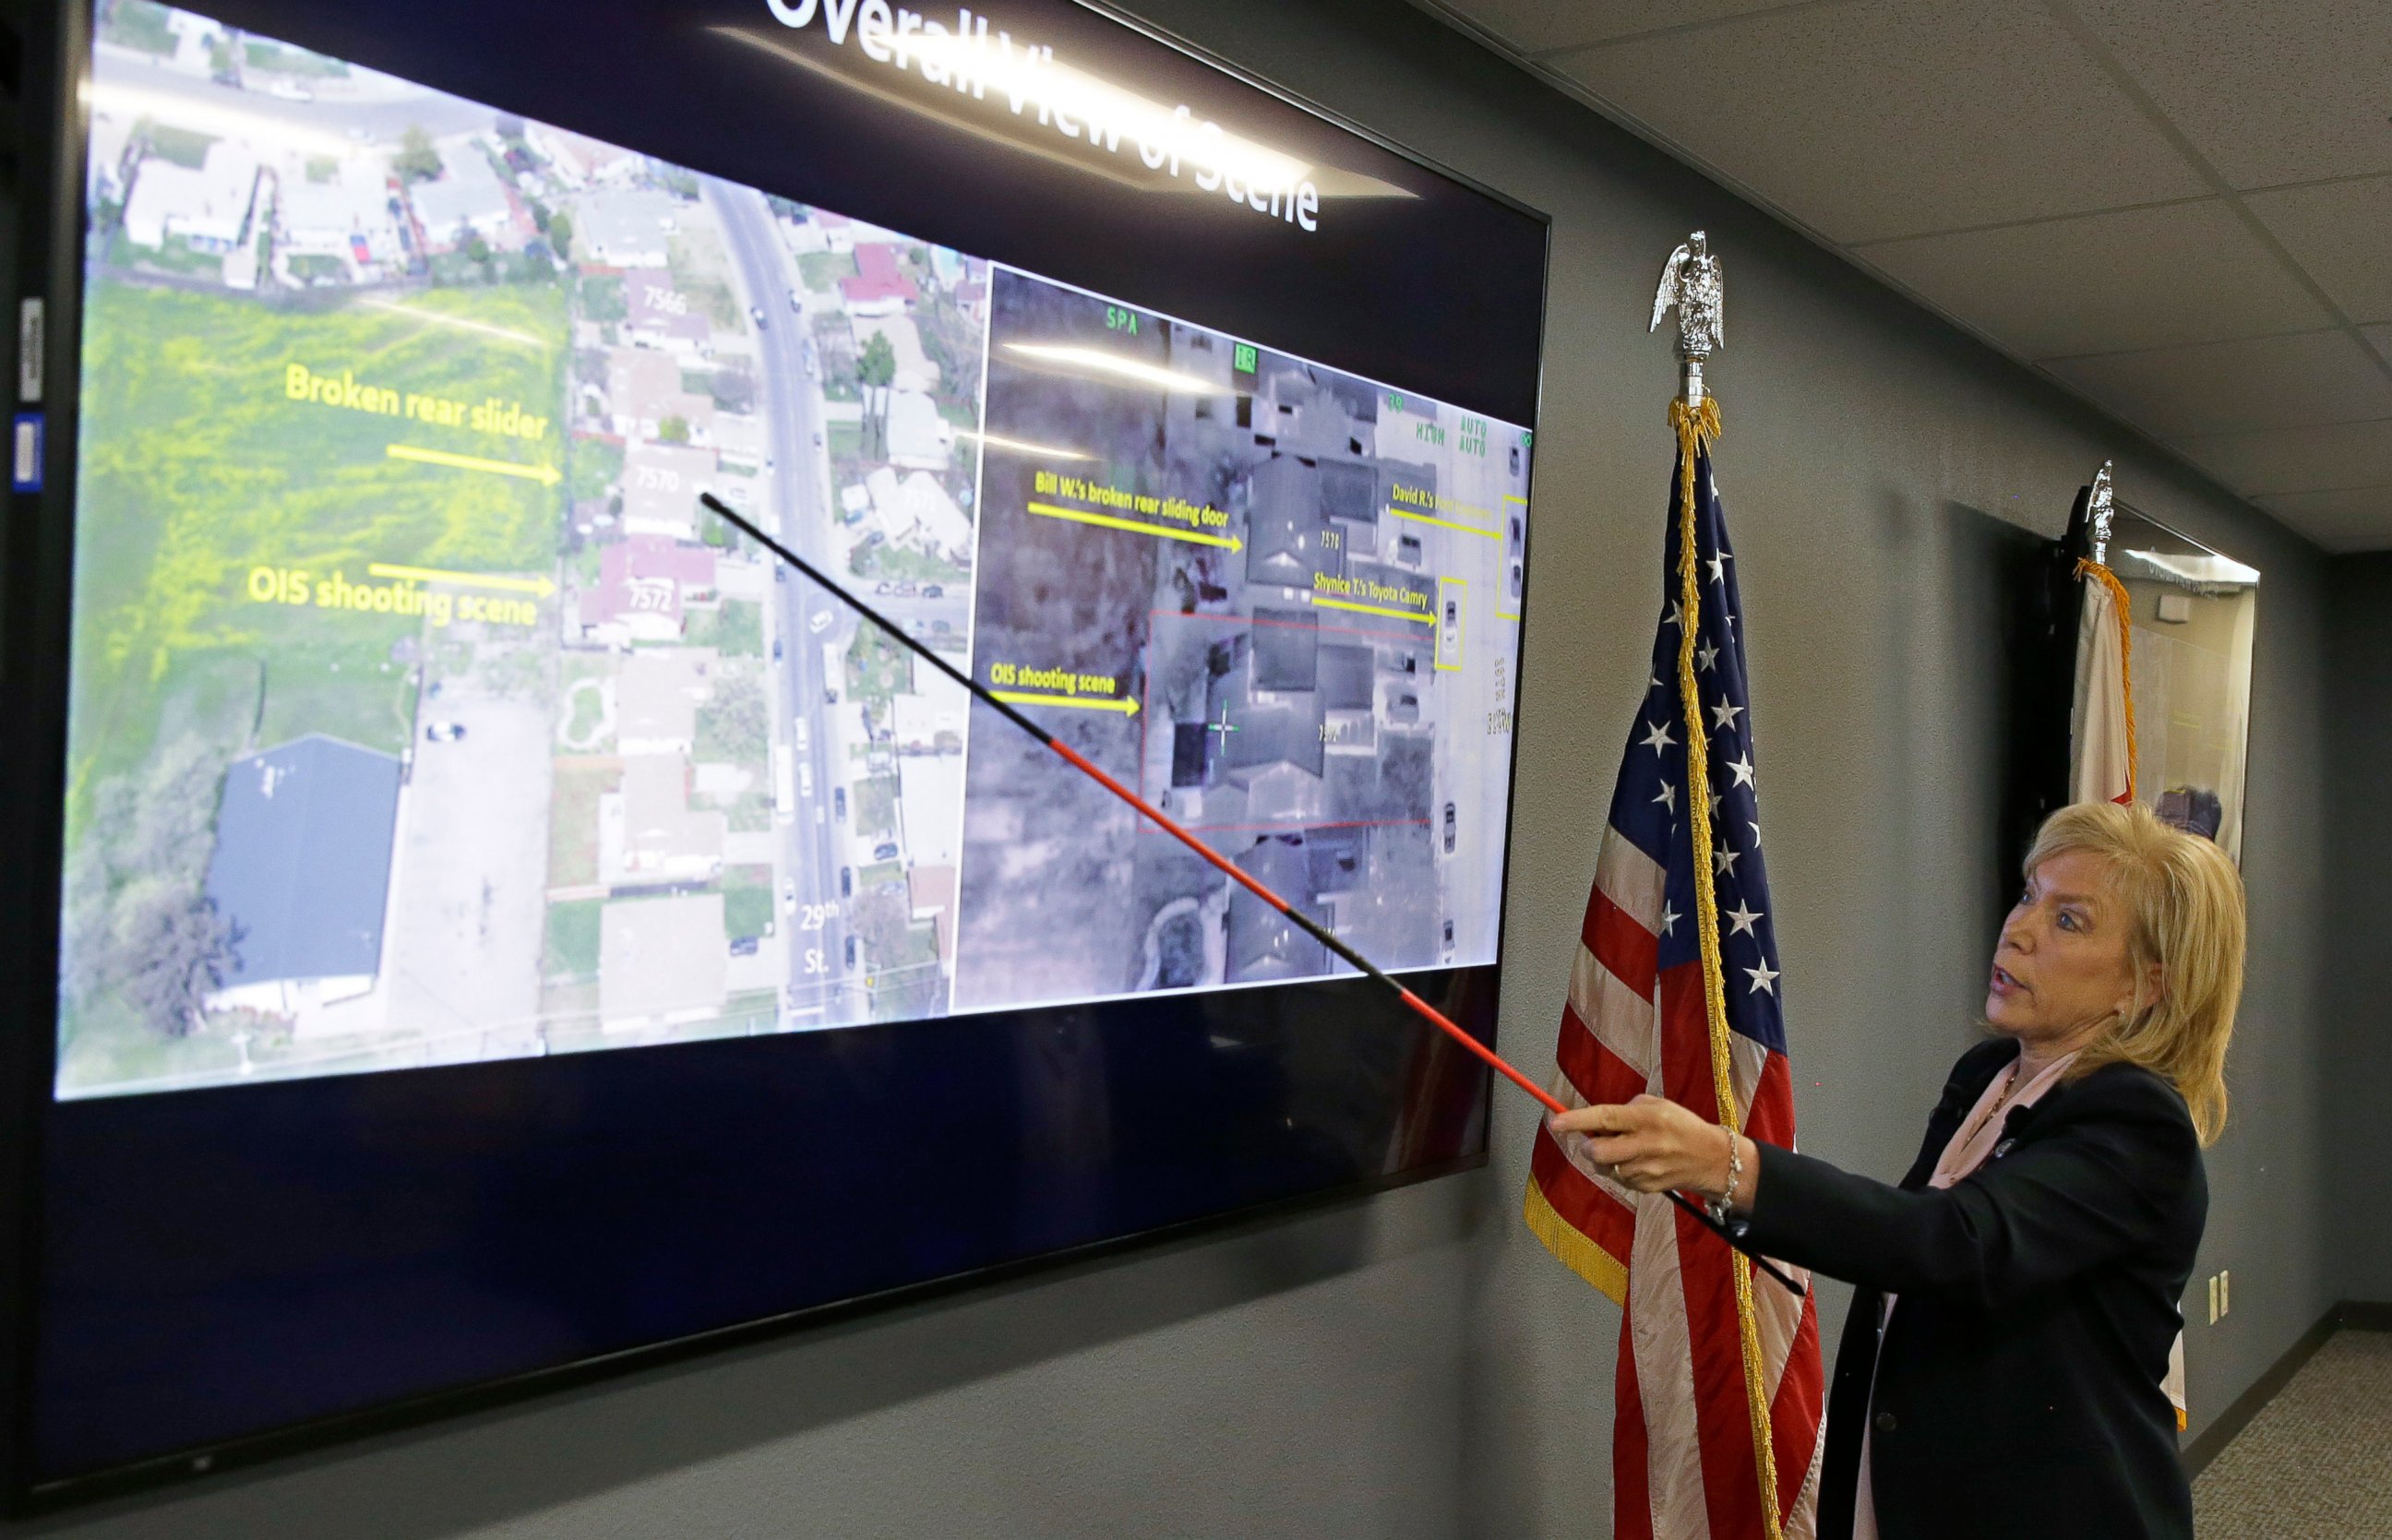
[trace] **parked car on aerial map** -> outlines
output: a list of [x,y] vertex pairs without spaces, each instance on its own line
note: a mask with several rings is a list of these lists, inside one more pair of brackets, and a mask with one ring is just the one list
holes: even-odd
[[884,861],[895,860],[899,854],[899,847],[893,842],[883,842],[876,848],[875,854],[876,860]]
[[427,724],[425,731],[426,740],[434,742],[451,742],[461,740],[466,735],[467,730],[463,724],[452,721]]
[[844,948],[844,961],[846,968],[851,971],[856,967],[858,960],[858,944],[856,936],[851,934],[845,938]]
[[764,313],[760,306],[751,306],[749,310],[750,318],[758,330],[767,330],[767,324]]
[[1456,804],[1450,800],[1445,803],[1443,820],[1443,844],[1445,854],[1454,854],[1456,848],[1457,827]]
[[852,868],[842,867],[840,874],[840,892],[843,899],[852,897]]
[[1459,602],[1450,599],[1445,602],[1442,628],[1442,647],[1450,654],[1458,656],[1460,647]]
[[847,814],[847,799],[844,786],[834,786],[833,797],[835,815],[839,821],[845,821]]

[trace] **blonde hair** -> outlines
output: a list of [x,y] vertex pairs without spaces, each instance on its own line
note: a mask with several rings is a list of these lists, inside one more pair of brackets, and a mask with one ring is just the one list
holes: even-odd
[[[2028,876],[2054,857],[2079,850],[2107,859],[2111,889],[2132,920],[2127,950],[2135,984],[2132,1003],[2081,1052],[2068,1073],[2071,1080],[2111,1063],[2139,1064],[2171,1082],[2185,1099],[2203,1145],[2214,1143],[2225,1125],[2228,1102],[2223,1066],[2243,980],[2246,923],[2244,889],[2235,864],[2211,841],[2173,828],[2141,804],[2085,803],[2063,808],[2044,822],[2023,864]],[[2155,964],[2161,983],[2154,995],[2149,983]]]

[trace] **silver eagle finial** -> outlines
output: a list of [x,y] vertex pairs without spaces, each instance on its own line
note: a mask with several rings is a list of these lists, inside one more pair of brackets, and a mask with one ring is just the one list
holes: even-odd
[[1679,312],[1679,350],[1684,365],[1684,397],[1691,407],[1703,397],[1702,366],[1710,354],[1723,346],[1723,280],[1720,261],[1709,252],[1706,231],[1696,230],[1672,252],[1663,266],[1647,332],[1656,330],[1673,304]]
[[2086,505],[2093,563],[2106,566],[2107,550],[2112,535],[2114,508],[2112,482],[2112,461],[2105,459],[2093,475]]

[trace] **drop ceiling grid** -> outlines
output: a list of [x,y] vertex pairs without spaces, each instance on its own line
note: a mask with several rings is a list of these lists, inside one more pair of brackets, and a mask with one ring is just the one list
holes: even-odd
[[2392,80],[2392,5],[2362,0],[1950,0],[1929,6],[1889,0],[1707,0],[1665,8],[1654,0],[1415,0],[2010,355],[2168,445],[2332,550],[2392,547],[2392,132],[2384,84]]

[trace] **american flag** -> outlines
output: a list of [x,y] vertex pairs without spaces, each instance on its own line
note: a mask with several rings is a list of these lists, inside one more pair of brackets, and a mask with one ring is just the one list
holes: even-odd
[[[1694,487],[1697,615],[1682,603],[1680,477],[1672,478],[1662,615],[1652,652],[1650,679],[1619,769],[1560,1028],[1554,1094],[1572,1106],[1665,1094],[1711,1121],[1720,1119],[1704,972],[1696,867],[1714,886],[1719,974],[1724,989],[1730,1073],[1744,1132],[1756,1140],[1791,1147],[1795,1131],[1778,959],[1765,872],[1736,574],[1706,444],[1696,446]],[[1761,1506],[1762,1477],[1730,1247],[1661,1196],[1640,1196],[1600,1174],[1582,1137],[1539,1128],[1527,1201],[1527,1222],[1551,1250],[1625,1308],[1618,1362],[1614,1437],[1614,1534],[1620,1540],[1757,1540],[1773,1533]],[[1779,1534],[1806,1537],[1814,1533],[1823,1387],[1815,1313],[1810,1301],[1760,1275],[1750,1288],[1770,1427]],[[1680,682],[1681,636],[1695,626],[1695,679],[1708,746],[1708,783],[1689,783],[1689,731]],[[1710,848],[1696,851],[1691,805],[1705,798]]]

